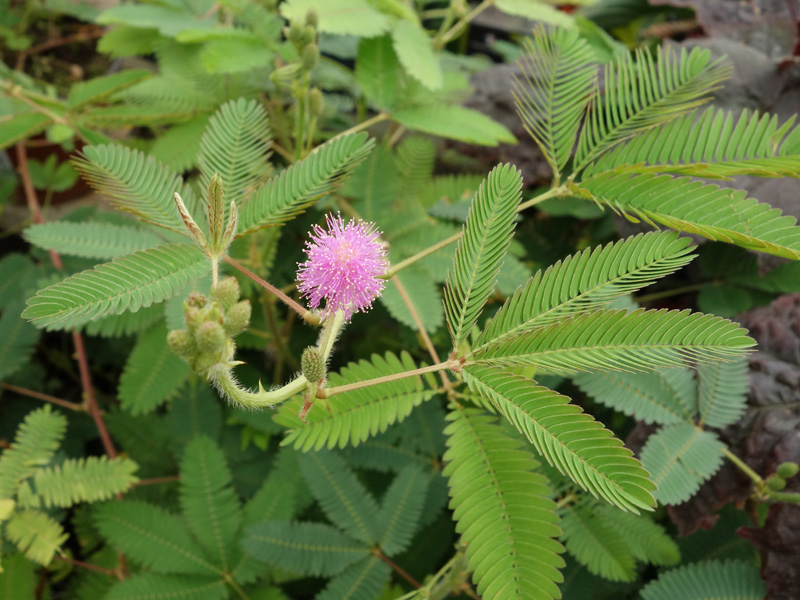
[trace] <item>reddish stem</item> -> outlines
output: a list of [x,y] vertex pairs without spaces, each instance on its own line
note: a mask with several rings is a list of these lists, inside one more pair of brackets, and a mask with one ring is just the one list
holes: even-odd
[[385,555],[378,547],[373,550],[374,555],[376,556],[388,565],[403,578],[416,588],[419,589],[423,586],[404,570]]
[[178,474],[173,476],[168,476],[153,478],[146,479],[142,479],[136,482],[134,486],[144,486],[165,483],[177,482],[180,478]]
[[122,580],[122,578],[118,572],[114,570],[102,567],[70,558],[58,555],[55,556],[56,559],[69,564],[83,568]]
[[52,396],[17,386],[5,383],[0,383],[0,387],[7,389],[18,394],[27,396],[49,402],[61,406],[70,410],[83,412],[86,409],[80,404],[71,402]]
[[105,29],[92,26],[84,28],[73,34],[44,42],[21,52],[17,58],[15,68],[18,72],[23,70],[25,61],[28,56],[50,49],[74,42],[83,41],[99,38],[105,33]]

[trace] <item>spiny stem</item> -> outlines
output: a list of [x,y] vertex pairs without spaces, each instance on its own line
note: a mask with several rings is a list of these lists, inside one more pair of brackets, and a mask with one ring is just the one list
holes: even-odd
[[87,412],[85,407],[80,404],[71,402],[52,396],[10,384],[4,383],[0,383],[0,387],[16,393],[52,403],[77,412]]
[[460,367],[461,363],[457,360],[452,360],[434,365],[413,370],[357,382],[331,388],[324,388],[317,391],[317,398],[321,399],[325,399],[334,395],[350,391],[418,375],[435,372],[447,369],[452,369]]
[[279,299],[298,314],[308,323],[312,325],[320,325],[319,317],[296,302],[281,291],[246,268],[238,262],[227,255],[223,260],[231,265]]

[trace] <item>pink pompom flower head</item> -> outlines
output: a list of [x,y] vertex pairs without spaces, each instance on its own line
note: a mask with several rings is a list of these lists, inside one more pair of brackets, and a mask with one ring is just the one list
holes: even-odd
[[312,241],[306,243],[307,261],[298,265],[298,289],[308,300],[310,307],[316,309],[325,298],[325,307],[322,314],[323,319],[341,309],[347,322],[352,318],[353,313],[366,310],[383,290],[385,283],[380,277],[389,266],[384,247],[378,239],[381,233],[374,224],[352,219],[345,224],[340,215],[327,214],[327,231],[315,224],[310,235]]

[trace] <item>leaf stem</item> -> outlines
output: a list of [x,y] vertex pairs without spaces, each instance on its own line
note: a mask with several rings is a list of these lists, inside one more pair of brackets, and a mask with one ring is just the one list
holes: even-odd
[[141,479],[134,483],[134,487],[142,486],[155,485],[165,483],[177,482],[181,479],[179,475],[174,475],[172,476],[168,476],[145,479]]
[[28,94],[22,93],[23,88],[10,82],[0,82],[0,86],[4,87],[8,95],[28,105],[36,111],[47,117],[57,123],[63,125],[69,125],[68,121],[63,117],[44,107],[28,97]]
[[461,33],[461,30],[479,15],[493,4],[493,0],[483,0],[482,2],[456,22],[452,27],[443,34],[434,40],[434,49],[440,49],[454,38]]
[[382,112],[336,135],[332,139],[359,132],[377,123],[381,122],[390,118],[390,114]]
[[417,589],[419,589],[423,586],[404,570],[384,554],[381,549],[377,547],[373,549],[373,554],[389,566],[402,577]]
[[769,499],[800,505],[800,494],[788,492],[783,492],[772,490],[766,483],[763,478],[726,446],[723,446],[723,454],[753,481],[759,493]]
[[319,389],[317,393],[316,397],[320,399],[326,399],[334,395],[350,391],[418,375],[450,369],[455,369],[460,367],[461,363],[459,360],[450,360],[434,365],[394,374],[361,381],[336,387]]
[[380,278],[385,279],[392,279],[398,272],[411,265],[445,247],[459,240],[462,236],[462,232],[458,232],[443,240],[438,242],[416,254],[390,267]]
[[226,256],[223,260],[238,270],[256,283],[285,303],[288,307],[292,309],[308,323],[317,327],[320,323],[319,317],[296,302],[281,291],[246,268],[231,257]]
[[53,558],[65,563],[103,574],[116,579],[123,580],[121,574],[115,570],[102,567],[92,564],[76,560],[62,555],[56,554]]
[[10,384],[0,382],[0,387],[7,389],[13,392],[55,404],[76,412],[87,412],[86,408],[82,404],[70,402],[59,398],[24,388]]
[[641,304],[675,296],[687,293],[695,292],[700,290],[708,284],[707,282],[693,284],[659,292],[657,292],[636,297],[634,299],[637,303]]

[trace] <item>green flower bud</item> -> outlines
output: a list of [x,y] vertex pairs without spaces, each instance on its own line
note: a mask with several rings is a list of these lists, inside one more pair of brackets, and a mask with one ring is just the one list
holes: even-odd
[[193,292],[189,294],[184,306],[188,306],[193,307],[200,309],[204,308],[207,303],[207,299],[205,295],[201,293],[197,292]]
[[318,46],[312,43],[305,47],[302,53],[302,66],[305,70],[310,71],[319,63],[320,53]]
[[240,289],[238,281],[234,276],[223,278],[212,291],[211,298],[219,303],[223,309],[228,310],[238,301],[240,293]]
[[246,329],[249,324],[252,309],[249,300],[244,300],[235,304],[228,310],[225,318],[224,329],[227,335],[232,336],[237,335]]
[[315,27],[308,25],[303,29],[303,33],[301,47],[312,43],[316,41],[317,35]]
[[779,491],[783,490],[786,486],[786,481],[784,478],[777,476],[772,476],[766,481],[767,485],[771,490],[775,491]]
[[780,464],[777,468],[777,475],[785,479],[791,478],[798,474],[800,470],[800,466],[796,463],[792,462],[785,462]]
[[226,336],[223,328],[219,323],[212,321],[207,321],[200,326],[195,334],[195,339],[198,349],[201,353],[211,355],[220,353],[224,349]]
[[309,110],[312,116],[317,117],[324,111],[324,97],[320,89],[316,88],[312,88],[309,92]]
[[292,43],[297,46],[303,44],[304,34],[304,26],[298,21],[293,21],[290,25],[289,30],[287,36]]
[[183,358],[187,359],[194,355],[197,351],[197,347],[189,331],[183,329],[179,330],[173,330],[168,333],[167,340],[168,344],[173,352]]
[[184,308],[185,322],[189,330],[196,331],[202,324],[205,320],[204,316],[204,312],[200,309],[193,306],[189,306],[188,303],[184,303]]
[[301,358],[301,367],[302,373],[310,383],[317,383],[324,379],[326,374],[326,366],[321,356],[315,347],[309,345],[304,351]]
[[292,63],[283,66],[273,71],[269,78],[274,84],[285,84],[287,85],[294,80],[301,68],[300,64]]
[[313,7],[307,11],[306,18],[306,25],[316,28],[318,27],[318,16],[316,11]]
[[208,212],[211,250],[215,253],[219,252],[219,248],[224,228],[224,200],[222,178],[216,173],[210,180],[208,191]]

